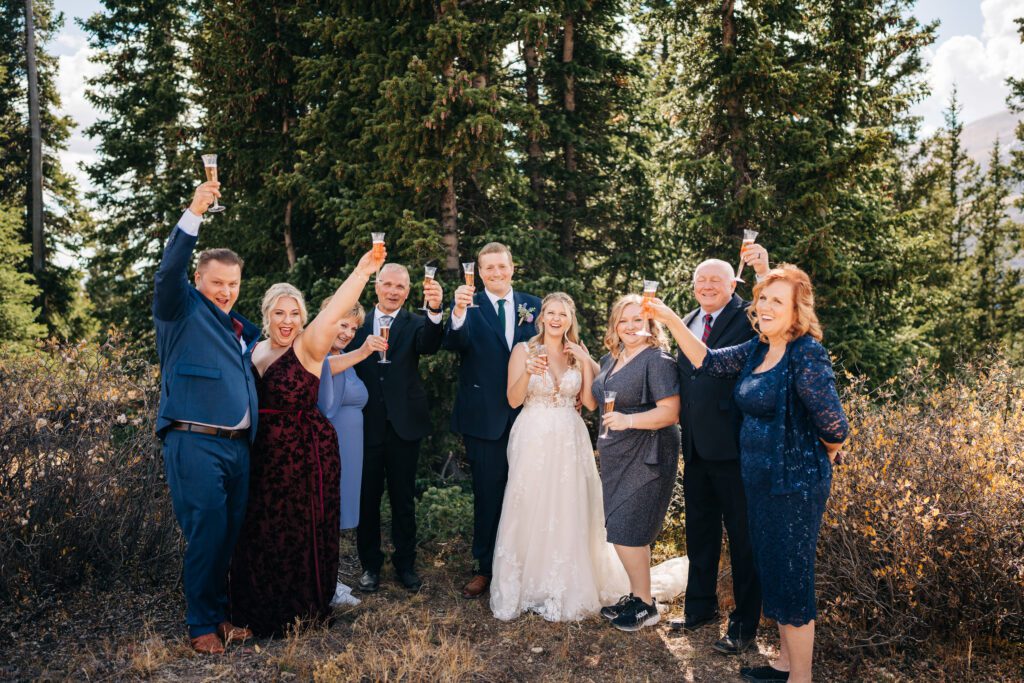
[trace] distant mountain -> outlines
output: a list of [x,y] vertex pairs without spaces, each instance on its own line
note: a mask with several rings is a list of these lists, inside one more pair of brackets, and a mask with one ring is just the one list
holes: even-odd
[[961,138],[968,155],[980,165],[983,171],[987,169],[992,146],[997,138],[1001,141],[1004,158],[1008,158],[1010,150],[1021,147],[1021,143],[1016,137],[1016,125],[1024,116],[1005,111],[965,124]]

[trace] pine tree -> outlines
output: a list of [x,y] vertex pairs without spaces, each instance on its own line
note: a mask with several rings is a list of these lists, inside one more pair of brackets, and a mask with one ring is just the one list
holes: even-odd
[[195,113],[186,76],[188,60],[182,41],[194,29],[186,6],[171,0],[141,4],[124,0],[104,0],[104,10],[80,23],[90,36],[90,46],[96,51],[93,60],[103,66],[103,73],[89,82],[88,98],[102,115],[86,132],[97,140],[98,160],[86,169],[96,190],[89,194],[101,216],[93,235],[94,252],[90,260],[89,293],[102,324],[128,330],[130,343],[151,353],[154,347],[150,306],[155,268],[164,242],[200,178],[196,164],[195,131],[188,118]]
[[902,263],[909,216],[899,212],[893,196],[901,174],[897,154],[911,139],[914,127],[908,108],[923,94],[921,49],[934,39],[934,26],[921,27],[910,14],[907,0],[807,2],[800,0],[652,3],[642,22],[655,25],[649,34],[665,37],[667,57],[649,56],[659,72],[658,82],[671,87],[660,105],[673,124],[659,151],[659,163],[669,170],[664,186],[672,193],[661,200],[677,209],[663,212],[667,230],[680,235],[698,257],[717,256],[734,262],[743,230],[757,228],[774,261],[791,261],[806,269],[815,283],[829,347],[849,367],[877,377],[891,372],[919,350],[902,305],[907,274]]
[[1024,337],[1021,326],[1023,321],[1016,306],[1024,292],[1024,269],[1016,261],[1024,252],[1024,224],[1014,222],[1009,215],[1013,190],[1013,182],[1006,163],[1002,157],[1000,142],[997,138],[991,150],[988,169],[975,192],[976,206],[973,215],[973,236],[976,241],[970,259],[974,314],[970,322],[979,346],[995,343],[1020,351]]
[[23,221],[18,210],[10,207],[0,206],[0,341],[5,343],[26,344],[42,336],[46,328],[35,321],[38,313],[32,304],[39,294],[39,289],[35,286],[32,276],[24,271],[25,262],[31,254],[31,245],[23,241]]
[[[68,117],[59,115],[60,101],[55,82],[57,67],[56,59],[46,52],[46,47],[63,26],[63,15],[54,11],[52,0],[37,0],[33,2],[43,155],[43,186],[45,202],[44,268],[35,279],[41,293],[35,304],[50,335],[77,338],[89,334],[90,326],[79,284],[80,274],[70,265],[82,246],[82,236],[88,232],[89,218],[79,201],[74,180],[62,170],[57,153],[66,147],[72,124]],[[25,48],[25,3],[19,0],[0,0],[0,128],[5,132],[0,137],[0,204],[22,208],[22,240],[30,245],[32,237],[29,223],[30,153],[31,138],[28,123]],[[29,272],[31,260],[26,260],[23,270]]]

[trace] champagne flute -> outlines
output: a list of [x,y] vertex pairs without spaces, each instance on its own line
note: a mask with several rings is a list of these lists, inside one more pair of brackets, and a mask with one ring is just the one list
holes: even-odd
[[[385,232],[371,232],[372,248],[372,255],[375,260],[379,261],[384,258],[385,239]],[[378,267],[377,272],[371,284],[375,284],[379,276],[380,268]]]
[[[424,290],[428,283],[434,280],[437,269],[435,266],[424,266]],[[426,300],[426,296],[424,293],[424,305],[418,310],[429,311]]]
[[533,352],[534,358],[543,362],[545,367],[545,374],[548,374],[548,351],[542,341]]
[[[467,262],[462,264],[464,270],[465,280],[465,284],[470,287],[475,289],[474,270],[475,272],[475,262]],[[475,308],[479,306],[471,302],[467,308]]]
[[[604,391],[604,405],[602,413],[602,417],[610,412],[614,411],[615,403],[617,392],[613,391]],[[602,428],[599,438],[601,439],[608,438],[609,434],[608,426],[605,423]]]
[[645,327],[634,333],[638,336],[653,336],[646,329],[649,312],[648,303],[656,297],[659,281],[644,280],[643,296],[641,306],[641,314],[645,323]]
[[[218,182],[218,175],[217,154],[203,154],[202,159],[207,181],[210,182]],[[218,198],[215,197],[213,204],[206,210],[210,213],[218,213],[224,211],[226,207],[219,204]]]
[[742,258],[745,251],[750,245],[754,244],[759,233],[755,230],[745,229],[740,251],[740,258],[735,279],[735,281],[741,283],[745,282],[740,276],[744,267],[745,263]]
[[[389,339],[390,328],[394,319],[392,316],[382,316],[380,319],[380,335],[387,343]],[[391,362],[386,358],[387,349],[385,349],[380,352],[381,359],[377,361],[380,364],[390,364]]]

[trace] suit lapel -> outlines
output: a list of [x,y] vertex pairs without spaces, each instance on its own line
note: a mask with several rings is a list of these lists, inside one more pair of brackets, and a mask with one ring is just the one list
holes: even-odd
[[[520,322],[519,315],[519,306],[529,308],[526,298],[513,291],[514,305],[514,310],[509,313],[516,316],[516,322],[514,328],[513,345],[518,342],[526,340],[535,335],[536,327],[536,320],[529,322],[524,321]],[[539,313],[536,311],[531,311],[534,317]]]
[[394,314],[389,334],[389,346],[393,346],[393,341],[400,335],[408,320],[409,315],[405,310],[401,309]]
[[735,294],[719,315],[715,321],[706,344],[711,348],[716,348],[716,344],[733,317],[739,313],[741,309],[739,304],[740,300]]
[[702,309],[698,308],[689,313],[683,320],[685,326],[689,327]]

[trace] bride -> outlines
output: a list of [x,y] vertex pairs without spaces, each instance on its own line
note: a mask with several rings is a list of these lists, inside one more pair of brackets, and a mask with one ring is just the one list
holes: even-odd
[[628,577],[605,538],[601,483],[595,463],[589,432],[575,407],[579,398],[589,410],[597,407],[590,391],[596,365],[580,342],[574,302],[566,293],[551,293],[542,300],[536,337],[513,348],[508,369],[508,401],[513,407],[524,406],[512,427],[508,445],[509,474],[497,536],[490,599],[491,610],[498,619],[509,620],[529,610],[550,621],[576,620],[596,615],[603,605],[611,604],[629,589]]

